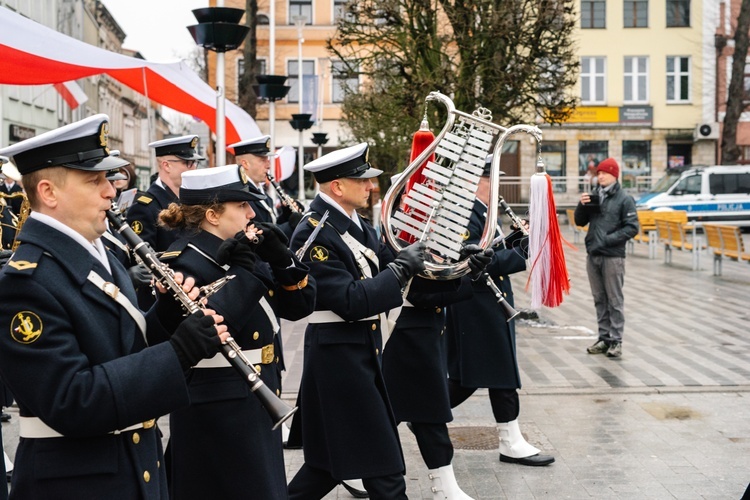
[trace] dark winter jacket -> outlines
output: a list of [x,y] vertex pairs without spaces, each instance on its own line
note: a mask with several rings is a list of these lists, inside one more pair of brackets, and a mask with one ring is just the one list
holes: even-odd
[[576,225],[583,226],[589,223],[589,228],[585,238],[586,251],[591,255],[598,255],[612,257],[625,257],[626,253],[625,248],[626,242],[637,234],[639,226],[634,199],[622,190],[620,185],[617,181],[603,197],[602,195],[598,210],[590,204],[583,205],[579,202],[575,210],[574,216]]

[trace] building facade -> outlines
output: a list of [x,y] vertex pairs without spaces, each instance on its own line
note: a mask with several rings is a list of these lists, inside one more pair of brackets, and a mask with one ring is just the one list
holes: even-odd
[[[717,55],[715,34],[730,31],[738,13],[740,0],[733,0],[729,3],[708,0],[576,0],[578,26],[573,38],[579,53],[581,68],[578,84],[572,91],[581,100],[570,118],[562,125],[538,124],[544,132],[543,155],[549,174],[556,178],[555,189],[564,204],[575,200],[585,185],[580,181],[589,168],[610,155],[621,163],[623,185],[634,192],[665,173],[668,168],[689,165],[710,165],[718,162],[722,93],[726,93],[727,65],[731,58],[731,46]],[[356,87],[360,82],[355,78],[343,81],[336,70],[338,62],[331,59],[325,48],[326,39],[335,35],[335,19],[342,14],[346,2],[337,0],[277,0],[274,4],[274,61],[269,61],[270,7],[268,0],[260,0],[258,21],[258,56],[263,74],[290,75],[287,84],[293,86],[288,97],[275,105],[275,144],[297,147],[299,134],[288,124],[292,113],[299,113],[297,79],[301,38],[303,74],[315,78],[317,101],[314,112],[322,119],[321,131],[327,132],[331,139],[326,148],[336,147],[349,136],[340,121],[341,84]],[[527,178],[534,172],[536,149],[528,140],[520,139],[507,146],[503,168],[510,177]],[[241,51],[227,54],[228,82],[237,82],[237,68],[242,68]],[[749,146],[744,150],[750,162],[750,129],[749,122],[741,124],[738,141]],[[268,105],[260,105],[256,121],[264,132],[269,132]],[[303,137],[306,153],[316,152],[309,132]],[[224,5],[245,8],[243,0],[230,0]],[[300,31],[295,24],[299,16],[305,16],[305,24]],[[512,198],[525,198],[524,188],[520,187]]]

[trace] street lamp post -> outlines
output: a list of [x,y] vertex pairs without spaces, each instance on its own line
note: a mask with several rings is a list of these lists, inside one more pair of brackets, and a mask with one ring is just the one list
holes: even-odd
[[[304,111],[303,107],[304,83],[304,78],[302,52],[302,45],[304,41],[303,34],[303,29],[307,19],[306,16],[294,16],[293,19],[297,27],[298,37],[298,86],[299,112],[300,118]],[[300,200],[305,201],[304,178],[304,169],[303,171],[304,156],[303,131],[307,129],[299,128],[299,135],[298,164],[298,178],[299,192],[298,196]]]
[[243,9],[220,7],[210,7],[192,10],[199,24],[186,27],[196,43],[208,50],[217,52],[217,63],[216,86],[217,95],[215,131],[216,135],[215,166],[226,164],[225,78],[225,65],[224,52],[236,49],[242,44],[250,28],[239,23],[245,12]]

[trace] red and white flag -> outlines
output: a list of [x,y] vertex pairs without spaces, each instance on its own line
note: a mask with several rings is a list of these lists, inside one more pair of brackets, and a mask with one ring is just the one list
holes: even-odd
[[290,146],[284,146],[276,151],[274,176],[276,181],[280,182],[287,179],[291,176],[295,169],[296,149]]
[[88,96],[76,82],[75,80],[53,84],[54,88],[58,91],[70,108],[72,110],[84,103],[88,100]]

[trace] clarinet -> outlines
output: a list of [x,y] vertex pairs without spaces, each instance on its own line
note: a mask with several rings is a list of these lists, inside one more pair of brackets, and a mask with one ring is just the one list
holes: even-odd
[[[106,212],[107,218],[116,231],[122,235],[138,260],[148,267],[155,279],[171,293],[181,304],[190,315],[202,309],[199,303],[191,299],[181,286],[174,280],[174,273],[167,264],[161,262],[152,248],[132,230],[119,212],[114,201],[111,209]],[[296,412],[297,408],[292,408],[287,405],[263,382],[254,366],[244,355],[241,348],[231,336],[226,343],[221,344],[221,352],[233,368],[239,372],[271,417],[273,424],[272,430],[276,429]],[[218,289],[214,285],[213,292]],[[210,287],[203,287],[203,291]]]
[[499,196],[499,204],[502,209],[511,220],[513,224],[518,228],[524,236],[530,236],[524,225],[522,220],[514,213],[508,204],[507,204],[502,196]]
[[280,185],[273,177],[270,172],[266,172],[266,176],[272,186],[279,196],[281,203],[288,208],[293,212],[302,214],[302,210],[299,209],[296,203],[283,189]]

